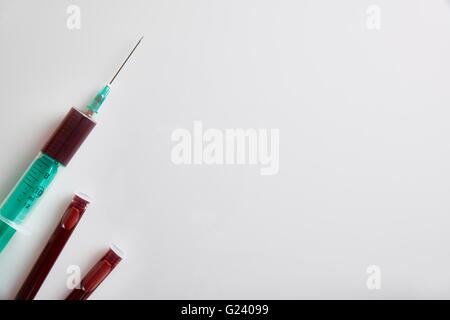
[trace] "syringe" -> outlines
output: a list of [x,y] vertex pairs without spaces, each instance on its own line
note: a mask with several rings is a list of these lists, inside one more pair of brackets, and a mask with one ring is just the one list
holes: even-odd
[[0,206],[0,253],[13,236],[16,231],[25,229],[21,226],[32,208],[36,205],[58,173],[62,168],[66,167],[76,152],[92,130],[96,124],[93,118],[106,98],[110,91],[112,83],[116,77],[140,43],[143,37],[141,37],[130,53],[115,74],[109,83],[99,92],[84,112],[72,108],[27,170]]

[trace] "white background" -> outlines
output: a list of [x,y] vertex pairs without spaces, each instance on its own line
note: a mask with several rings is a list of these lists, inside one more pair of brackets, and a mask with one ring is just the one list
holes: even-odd
[[[91,299],[266,298],[450,298],[450,290],[450,32],[450,5],[444,0],[294,0],[4,1],[0,1],[0,198],[5,196],[71,106],[84,107],[109,79],[141,34],[146,37],[118,78],[99,115],[97,127],[27,221],[33,236],[16,235],[0,256],[0,299],[13,298],[76,189],[82,190],[95,198],[37,296],[41,299],[62,299],[68,293],[66,267],[79,264],[84,274],[113,241],[127,253],[127,257],[93,295]],[[193,120],[201,120],[206,128],[280,128],[280,172],[274,176],[260,176],[258,166],[175,166],[170,159],[172,131],[178,128],[192,129]],[[366,29],[367,6],[378,3],[382,11],[381,31]],[[367,266],[379,265],[382,272],[382,290],[367,290]],[[68,30],[66,8],[73,3],[81,8],[81,30]]]

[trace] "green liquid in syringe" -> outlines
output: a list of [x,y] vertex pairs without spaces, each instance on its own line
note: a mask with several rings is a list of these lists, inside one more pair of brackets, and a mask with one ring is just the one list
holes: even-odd
[[42,153],[37,157],[32,164],[19,181],[15,187],[0,206],[0,219],[12,226],[20,226],[29,212],[37,202],[37,201],[43,194],[56,175],[58,170],[62,165],[48,156]]

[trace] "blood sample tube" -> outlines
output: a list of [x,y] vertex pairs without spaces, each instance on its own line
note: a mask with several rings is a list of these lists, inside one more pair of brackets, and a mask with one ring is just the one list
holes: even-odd
[[80,288],[75,288],[66,298],[66,300],[86,300],[104,280],[123,258],[123,253],[116,245],[111,245],[110,249],[107,252],[90,270],[84,277],[80,284]]
[[40,288],[64,247],[87,208],[87,207],[91,201],[88,196],[82,193],[76,193],[50,238],[27,278],[23,284],[16,297],[17,300],[33,300]]

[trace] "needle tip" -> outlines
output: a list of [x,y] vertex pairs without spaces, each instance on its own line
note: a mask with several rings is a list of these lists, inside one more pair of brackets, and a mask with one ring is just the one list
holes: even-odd
[[115,74],[108,84],[108,86],[110,86],[114,80],[121,70],[128,60],[140,43],[144,37],[142,35],[140,38],[125,60]]

